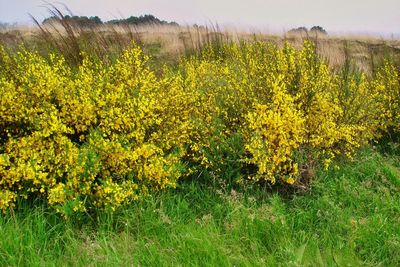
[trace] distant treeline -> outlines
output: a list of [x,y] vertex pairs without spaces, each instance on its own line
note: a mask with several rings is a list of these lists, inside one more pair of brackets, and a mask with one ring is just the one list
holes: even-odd
[[[152,24],[163,25],[171,25],[178,26],[179,24],[175,22],[170,22],[162,20],[152,15],[148,14],[146,15],[142,15],[138,17],[134,16],[131,16],[125,19],[116,19],[104,22],[97,16],[93,16],[89,17],[85,16],[74,16],[66,15],[62,17],[62,19],[76,24],[80,26],[89,27],[98,26],[106,24],[119,25],[127,25],[125,24],[134,25]],[[51,16],[51,17],[44,19],[42,23],[43,25],[59,21],[61,17],[57,16]]]
[[327,33],[327,32],[323,27],[319,26],[312,26],[309,31],[306,27],[302,26],[303,27],[294,28],[288,31],[288,33],[306,33],[304,34],[312,33],[316,33],[326,35]]

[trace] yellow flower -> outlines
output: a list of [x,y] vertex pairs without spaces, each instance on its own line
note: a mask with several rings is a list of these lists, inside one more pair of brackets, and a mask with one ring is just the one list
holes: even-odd
[[291,177],[289,177],[286,181],[287,183],[291,185],[294,184],[295,180]]

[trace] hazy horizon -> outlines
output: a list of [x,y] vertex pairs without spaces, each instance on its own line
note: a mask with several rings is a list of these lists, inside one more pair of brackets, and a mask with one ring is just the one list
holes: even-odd
[[[384,0],[380,1],[368,0],[355,0],[351,1],[341,0],[332,1],[324,0],[317,1],[307,0],[288,0],[274,1],[266,0],[228,1],[224,0],[220,1],[200,0],[191,1],[175,0],[166,1],[154,0],[143,1],[121,0],[108,1],[102,0],[70,0],[61,2],[71,10],[74,15],[85,16],[98,16],[105,21],[112,19],[151,14],[161,19],[169,21],[175,21],[181,24],[202,24],[217,23],[243,29],[260,31],[281,32],[293,28],[303,26],[310,28],[311,26],[318,25],[333,33],[364,33],[388,35],[400,33],[400,0]],[[49,16],[45,2],[36,0],[0,0],[0,22],[25,24],[32,23],[28,14],[31,14],[40,21]],[[62,3],[49,1],[63,10]]]

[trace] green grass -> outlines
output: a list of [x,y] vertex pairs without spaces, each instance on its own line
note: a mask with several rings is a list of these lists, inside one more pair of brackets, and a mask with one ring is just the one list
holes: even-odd
[[208,185],[194,181],[183,181],[177,189],[164,192],[127,207],[114,214],[102,214],[95,218],[83,220],[72,219],[65,221],[41,205],[34,208],[26,204],[14,213],[0,216],[0,266],[7,266],[303,266],[400,266],[400,158],[395,153],[385,155],[367,148],[354,162],[340,163],[340,170],[321,171],[308,192],[288,195],[253,186],[236,191],[222,184]]

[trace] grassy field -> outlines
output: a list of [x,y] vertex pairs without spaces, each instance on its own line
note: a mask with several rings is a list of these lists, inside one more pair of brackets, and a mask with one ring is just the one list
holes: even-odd
[[285,193],[258,187],[247,187],[237,190],[225,186],[219,181],[198,182],[183,181],[176,190],[166,191],[125,208],[117,214],[103,214],[93,218],[63,220],[42,205],[22,205],[15,213],[0,217],[0,266],[7,266],[400,266],[400,157],[394,153],[388,155],[367,147],[354,162],[338,163],[341,169],[334,168],[327,172],[319,172],[309,191]]
[[[223,33],[203,28],[161,27],[146,27],[131,29],[71,29],[66,24],[59,32],[34,29],[0,30],[0,43],[8,52],[0,55],[0,62],[13,62],[16,70],[4,63],[4,71],[0,70],[0,89],[8,93],[0,118],[0,189],[5,192],[18,191],[15,209],[8,209],[7,194],[0,191],[0,206],[5,205],[7,213],[0,213],[0,266],[400,266],[400,144],[381,140],[380,130],[385,129],[384,137],[390,136],[399,127],[397,78],[390,87],[373,80],[388,73],[378,71],[387,57],[400,66],[400,41],[371,38],[254,35],[246,33]],[[369,123],[376,137],[357,142],[352,131],[328,145],[309,145],[309,135],[286,156],[302,163],[298,172],[286,167],[275,171],[284,178],[292,170],[297,181],[260,179],[252,183],[245,179],[239,184],[233,182],[237,177],[255,173],[259,162],[248,164],[237,150],[248,149],[235,134],[237,122],[253,113],[254,119],[262,116],[263,108],[256,114],[252,106],[262,94],[275,96],[276,93],[266,92],[274,79],[261,80],[261,71],[241,79],[240,75],[247,74],[244,60],[234,68],[243,50],[237,50],[237,57],[218,58],[219,52],[236,51],[228,45],[223,49],[222,44],[238,44],[240,39],[250,42],[242,47],[254,63],[261,57],[257,53],[264,45],[253,43],[253,39],[278,45],[272,54],[262,54],[266,59],[252,69],[273,71],[279,64],[268,66],[271,55],[291,55],[277,53],[285,41],[300,50],[307,38],[327,65],[326,84],[317,79],[322,72],[311,73],[310,77],[320,82],[310,83],[311,90],[319,84],[317,93],[329,92],[314,100],[329,105],[331,88],[341,88],[337,102],[343,113],[333,109],[326,115],[322,104],[308,115],[322,114],[314,129],[323,141],[334,137],[332,133],[319,133],[319,127],[332,113],[337,115],[326,129],[338,128],[336,136],[349,128],[338,126],[360,126],[359,136],[367,132]],[[125,122],[110,130],[110,137],[100,135],[100,128],[119,119],[110,115],[116,110],[124,116],[130,111],[129,123],[143,115],[138,125],[153,113],[137,113],[147,102],[125,103],[131,88],[119,91],[128,82],[139,88],[155,82],[159,86],[143,87],[142,94],[158,90],[147,98],[163,104],[160,109],[165,113],[160,122],[143,129],[149,133],[158,129],[168,137],[176,133],[180,148],[187,149],[196,132],[181,138],[180,134],[196,130],[205,150],[201,150],[208,162],[190,158],[190,149],[180,160],[188,166],[198,167],[178,177],[177,187],[153,184],[155,189],[127,204],[107,202],[116,212],[90,206],[79,213],[70,212],[66,220],[53,206],[69,206],[61,197],[50,203],[50,195],[56,184],[68,183],[67,169],[77,177],[78,184],[88,177],[93,177],[89,188],[75,198],[84,203],[96,204],[98,194],[109,189],[105,181],[103,191],[98,189],[107,174],[116,187],[123,181],[146,182],[146,176],[139,177],[141,161],[132,161],[131,151],[145,151],[150,134],[143,135],[143,146],[138,146],[139,141],[123,142]],[[192,114],[204,114],[204,128],[179,128],[179,123],[167,123],[171,117],[179,117],[199,103],[205,106]],[[365,89],[390,88],[394,92],[382,98],[391,100],[388,110],[394,114],[386,127],[376,122],[383,112],[374,104],[384,90],[365,96]],[[145,67],[130,76],[135,65],[142,66],[136,48],[125,56],[126,65],[115,59],[131,44],[133,39],[150,58]],[[104,84],[108,84],[110,97],[103,108],[117,106],[115,110],[104,115],[107,120],[89,122],[98,107],[96,100],[108,95],[102,91]],[[209,107],[215,108],[215,118],[227,111],[226,137],[208,121]],[[328,170],[317,157],[325,152],[340,150],[340,142],[349,142],[351,150],[339,151]],[[45,130],[52,118],[43,116],[50,105],[60,125],[75,129],[67,134],[62,127],[47,135]],[[261,124],[260,128],[270,130],[263,140],[291,122],[294,113],[289,113],[275,129],[269,129],[272,120]],[[119,73],[129,75],[111,87],[109,83],[117,66],[124,66]],[[292,72],[287,68],[287,76],[308,75],[308,68],[297,64],[300,54],[292,59],[303,73]],[[50,51],[65,58],[66,63],[48,64]],[[32,182],[21,173],[34,166],[43,176],[33,176]],[[243,95],[254,101],[246,107],[236,93],[243,89]],[[293,89],[307,87],[309,79],[300,82],[293,78]],[[14,53],[22,48],[38,52],[25,57]],[[58,145],[55,132],[66,139],[71,146]],[[207,45],[216,49],[209,60],[202,47]],[[82,51],[97,59],[91,65],[83,60]],[[156,165],[155,176],[163,174],[167,167]],[[157,139],[153,146],[162,147],[169,139]],[[240,105],[244,114],[230,121]],[[343,116],[348,110],[356,113],[355,118]],[[355,152],[353,159],[344,158],[345,152]],[[181,88],[194,89],[181,97]],[[207,136],[202,132],[211,127],[216,129]],[[305,179],[303,170],[316,172]],[[27,112],[16,118],[12,116],[27,108]],[[32,101],[35,90],[44,92]],[[277,151],[284,146],[280,144],[268,150]],[[173,149],[167,146],[163,152],[172,154]],[[163,114],[155,109],[154,120]],[[292,98],[286,102],[278,106],[290,106]],[[266,96],[264,105],[270,104],[271,99]],[[186,104],[196,95],[197,102]],[[43,179],[52,175],[56,182]],[[239,89],[228,94],[235,84]],[[30,196],[29,200],[21,200],[25,194]],[[120,175],[114,172],[127,167]],[[20,74],[39,69],[26,76]],[[273,114],[286,114],[279,109]],[[285,94],[290,91],[277,86]],[[158,162],[167,162],[161,155]],[[86,109],[87,103],[91,104],[92,110]],[[113,173],[101,173],[109,168]],[[71,148],[77,155],[68,154]],[[54,73],[61,66],[60,75]],[[192,81],[186,77],[194,73]],[[81,117],[87,110],[88,118]],[[134,165],[138,170],[127,170]],[[22,187],[29,193],[19,192]],[[88,125],[81,125],[85,118]],[[30,107],[46,107],[34,110]],[[164,98],[156,93],[165,93]]]

